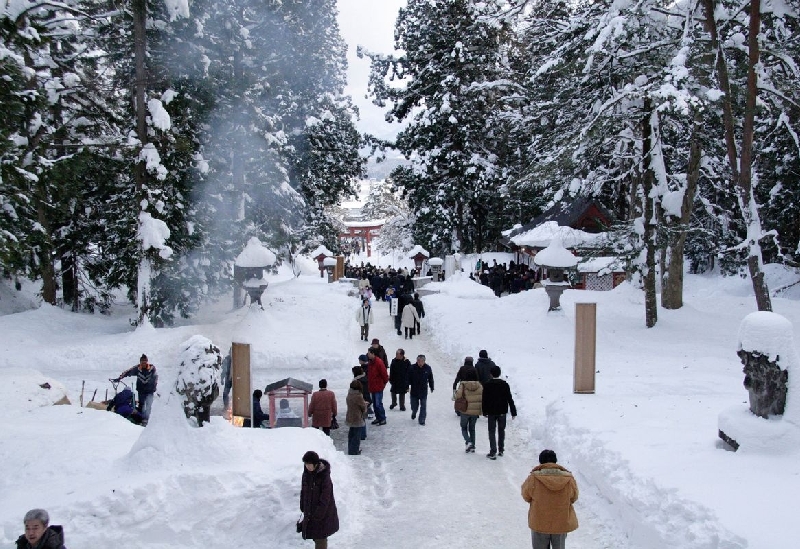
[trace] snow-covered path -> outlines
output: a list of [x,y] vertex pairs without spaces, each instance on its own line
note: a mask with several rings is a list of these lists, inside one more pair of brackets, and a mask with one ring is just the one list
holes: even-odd
[[[362,443],[362,456],[354,457],[367,479],[373,501],[363,532],[364,544],[376,539],[391,540],[394,548],[419,548],[421,540],[432,540],[431,547],[530,547],[530,531],[527,526],[527,505],[520,496],[520,487],[531,468],[538,463],[534,437],[526,427],[532,421],[512,420],[509,415],[505,455],[493,462],[485,457],[489,448],[486,418],[480,418],[476,428],[476,453],[465,454],[458,417],[454,414],[451,396],[453,379],[464,358],[447,356],[436,347],[423,320],[422,335],[408,341],[395,333],[387,304],[379,303],[376,307],[376,324],[370,329],[370,338],[378,337],[391,359],[398,348],[403,348],[412,364],[418,354],[425,354],[434,374],[435,390],[428,398],[428,416],[425,427],[410,418],[410,405],[404,412],[389,409],[390,397],[388,386],[385,394],[387,426],[369,426],[368,439]],[[598,518],[591,510],[598,501],[595,492],[578,476],[581,498],[577,507],[581,528],[569,536],[569,546],[573,548],[596,549],[608,547],[623,548],[628,545],[609,530],[606,517]],[[346,452],[346,430],[344,426],[332,435],[337,448]],[[355,339],[353,345],[354,356],[363,353],[366,345]],[[476,342],[475,357],[482,345],[491,347],[490,342]],[[338,389],[337,395],[347,394],[343,387]]]

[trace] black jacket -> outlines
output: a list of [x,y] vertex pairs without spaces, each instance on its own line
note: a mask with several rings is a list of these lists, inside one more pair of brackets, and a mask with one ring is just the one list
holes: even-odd
[[462,381],[464,381],[466,377],[466,373],[471,370],[476,371],[475,366],[462,365],[457,373],[453,383],[453,392],[457,389],[458,384]]
[[[45,531],[39,543],[36,547],[36,549],[65,549],[63,529],[61,525],[50,525]],[[23,534],[18,539],[16,543],[17,549],[33,549],[33,548]]]
[[421,367],[416,363],[411,366],[409,371],[410,389],[410,395],[419,398],[427,398],[428,387],[432,393],[434,390],[434,380],[431,367],[426,363]]
[[510,388],[507,382],[498,378],[494,378],[483,384],[482,403],[482,410],[484,415],[502,415],[508,413],[510,408],[512,417],[516,417],[517,411],[513,399]]
[[391,360],[389,378],[391,385],[391,392],[398,393],[404,393],[408,390],[410,381],[409,378],[410,373],[409,371],[412,366],[411,362],[407,359],[399,359],[395,358]]
[[478,375],[478,380],[482,383],[480,384],[484,384],[492,378],[490,371],[490,368],[496,364],[490,359],[480,357],[475,365]]
[[418,315],[421,319],[425,317],[425,313],[424,306],[421,300],[422,299],[413,299],[411,303],[413,304],[417,311]]
[[333,484],[331,478],[330,463],[322,459],[315,469],[310,472],[304,467],[301,484],[300,509],[303,514],[302,529],[302,539],[325,539],[339,530],[339,524],[338,513],[333,492]]

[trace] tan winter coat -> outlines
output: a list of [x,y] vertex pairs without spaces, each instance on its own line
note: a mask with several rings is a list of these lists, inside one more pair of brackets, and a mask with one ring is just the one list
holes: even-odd
[[308,414],[312,419],[312,427],[318,428],[322,427],[329,428],[331,424],[332,417],[337,414],[337,404],[335,394],[331,391],[327,389],[322,389],[313,393],[308,408]]
[[576,482],[571,473],[559,464],[547,463],[535,467],[522,485],[521,492],[523,499],[530,504],[528,519],[529,528],[534,531],[546,534],[561,534],[571,532],[578,528],[578,522],[573,505],[578,498],[578,490]]
[[350,388],[346,400],[347,408],[345,420],[345,424],[349,427],[361,427],[365,425],[364,419],[367,413],[367,404],[363,397],[363,393],[359,390]]
[[482,416],[482,399],[483,387],[479,381],[461,381],[457,387],[455,396],[458,398],[462,396],[466,396],[468,403],[468,410],[462,414],[474,416]]

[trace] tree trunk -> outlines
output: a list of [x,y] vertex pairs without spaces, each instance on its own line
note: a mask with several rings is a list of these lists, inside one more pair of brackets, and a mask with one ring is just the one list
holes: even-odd
[[700,164],[702,153],[699,135],[700,130],[699,119],[699,114],[696,114],[692,132],[687,170],[687,182],[683,198],[681,213],[678,226],[670,232],[669,243],[669,260],[666,279],[661,292],[662,306],[666,309],[677,309],[682,308],[684,259],[684,248],[696,193],[700,170]]
[[761,23],[761,0],[751,0],[750,7],[748,46],[748,72],[745,107],[742,133],[741,158],[737,159],[731,88],[727,65],[719,38],[717,24],[714,16],[715,0],[702,0],[706,18],[707,29],[711,36],[712,48],[716,53],[716,70],[719,86],[724,95],[722,99],[724,131],[729,164],[740,210],[747,229],[748,257],[747,262],[759,311],[772,311],[771,300],[762,269],[762,258],[760,241],[763,236],[759,214],[752,187],[752,155],[754,135],[754,121],[758,89],[758,79],[756,69],[760,55],[758,39]]
[[63,301],[65,305],[69,305],[70,309],[74,312],[79,311],[79,294],[77,284],[75,256],[70,252],[66,252],[61,255],[61,274]]
[[[134,34],[135,79],[134,88],[134,105],[136,117],[136,127],[141,150],[148,144],[146,118],[146,84],[147,80],[146,59],[146,30],[147,0],[132,0]],[[150,262],[145,256],[145,251],[140,249],[137,289],[137,298],[138,320],[140,324],[147,315],[151,273]],[[138,158],[134,168],[135,194],[136,203],[134,211],[139,211],[142,193],[146,186],[147,173],[145,160]]]
[[652,133],[651,116],[658,116],[653,110],[650,98],[645,98],[644,103],[645,115],[642,120],[642,135],[643,139],[642,154],[642,176],[643,190],[642,194],[644,223],[644,233],[643,237],[646,254],[644,278],[646,327],[650,328],[656,325],[657,319],[656,264],[656,253],[654,207],[654,198],[650,196],[654,183],[655,176],[653,172],[650,153],[653,145],[652,140]]

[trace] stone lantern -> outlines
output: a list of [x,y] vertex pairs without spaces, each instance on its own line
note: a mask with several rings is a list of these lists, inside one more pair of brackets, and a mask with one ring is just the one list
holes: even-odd
[[440,258],[435,257],[428,260],[428,264],[430,268],[432,276],[434,282],[441,281],[442,269],[444,261]]
[[323,263],[326,257],[332,257],[334,254],[323,245],[320,245],[314,250],[309,254],[312,258],[318,261],[319,268],[320,272],[320,278],[324,277],[325,267]]
[[329,284],[335,281],[335,270],[337,263],[337,259],[334,257],[327,257],[322,260],[323,267],[327,273],[328,280]]
[[428,251],[423,248],[419,245],[417,245],[409,251],[408,257],[414,260],[415,268],[419,274],[421,273],[422,267],[425,260],[429,258],[430,255]]
[[552,239],[549,245],[534,256],[534,263],[547,269],[548,279],[542,282],[550,299],[550,305],[548,311],[561,311],[560,298],[564,290],[570,286],[565,276],[565,270],[576,267],[579,259],[576,257],[563,246],[560,238],[557,237]]
[[257,237],[252,237],[234,262],[234,309],[244,305],[246,301],[244,293],[250,298],[250,302],[261,304],[261,296],[268,286],[268,282],[265,277],[265,271],[275,263],[276,259],[275,254],[264,246]]

